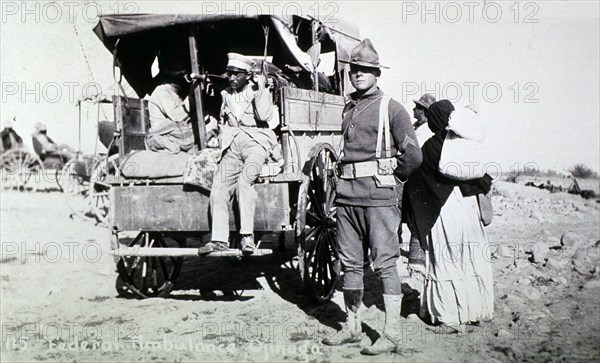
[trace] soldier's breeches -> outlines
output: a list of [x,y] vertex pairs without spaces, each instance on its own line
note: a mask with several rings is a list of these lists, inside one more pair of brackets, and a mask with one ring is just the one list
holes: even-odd
[[379,207],[364,207],[341,205],[337,207],[337,218],[338,238],[340,249],[340,257],[344,274],[344,289],[362,289],[364,272],[365,259],[370,248],[374,271],[382,281],[385,294],[399,294],[401,290],[399,277],[396,268],[396,262],[399,257],[400,253],[397,231],[400,223],[400,211],[397,206]]

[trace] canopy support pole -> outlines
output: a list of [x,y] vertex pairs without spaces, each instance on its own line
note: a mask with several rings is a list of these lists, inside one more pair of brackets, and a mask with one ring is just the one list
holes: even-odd
[[[317,19],[311,21],[311,26],[312,44],[311,48],[315,51],[316,50],[320,54],[320,46],[317,34],[317,30],[319,25]],[[311,58],[313,61],[313,80],[314,90],[318,92],[319,90],[318,69],[317,71],[318,64],[318,60],[319,54],[311,54]],[[314,57],[316,57],[316,63]]]
[[[193,103],[195,107],[196,121],[196,127],[193,127],[195,136],[200,150],[206,149],[207,144],[206,131],[202,103],[202,84],[199,82],[192,82],[193,90]],[[199,64],[197,41],[196,40],[196,31],[192,28],[189,33],[189,46],[191,66],[191,73],[201,74]]]

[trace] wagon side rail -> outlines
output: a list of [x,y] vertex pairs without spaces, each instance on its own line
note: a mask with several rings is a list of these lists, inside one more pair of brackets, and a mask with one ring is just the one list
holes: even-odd
[[309,154],[312,148],[318,143],[328,143],[338,150],[341,138],[341,129],[342,113],[345,103],[344,97],[342,96],[304,89],[285,87],[281,89],[282,125],[282,144],[284,150],[286,169],[297,171],[296,175],[300,181],[304,164],[310,159]]

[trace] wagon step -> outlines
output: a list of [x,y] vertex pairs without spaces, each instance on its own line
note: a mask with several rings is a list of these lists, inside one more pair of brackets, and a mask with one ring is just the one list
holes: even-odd
[[[113,255],[122,257],[129,256],[152,257],[180,257],[193,256],[198,257],[198,248],[159,248],[137,247],[119,247],[118,249],[109,251]],[[244,256],[241,250],[235,249],[230,249],[223,251],[211,253],[203,257],[239,257]],[[250,256],[261,256],[270,255],[274,252],[270,249],[258,249]]]

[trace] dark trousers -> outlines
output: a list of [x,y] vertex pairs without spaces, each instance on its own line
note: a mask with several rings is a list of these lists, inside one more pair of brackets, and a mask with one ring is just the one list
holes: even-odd
[[396,262],[400,255],[400,249],[398,235],[398,230],[401,218],[399,206],[377,207],[363,207],[344,205],[339,205],[337,209],[337,226],[340,251],[340,257],[344,274],[344,289],[363,289],[364,263],[370,249],[374,270],[383,283],[383,294],[396,295],[401,294],[401,285],[396,266]]

